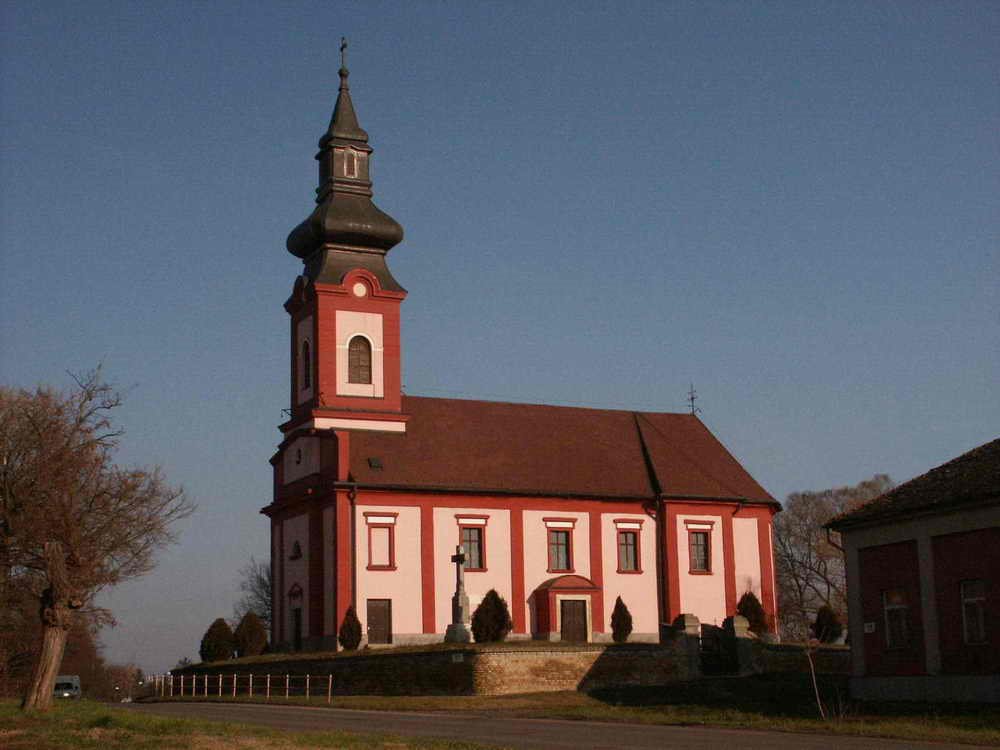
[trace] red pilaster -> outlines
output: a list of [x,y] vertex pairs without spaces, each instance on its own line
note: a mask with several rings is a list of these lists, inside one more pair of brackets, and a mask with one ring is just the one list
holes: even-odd
[[324,572],[324,553],[322,519],[322,510],[317,501],[313,500],[309,512],[308,528],[309,560],[308,584],[309,596],[309,636],[314,637],[321,637],[323,633],[324,593],[325,589]]
[[677,541],[677,511],[667,502],[665,515],[666,521],[663,541],[664,564],[666,569],[666,590],[664,594],[664,600],[666,604],[666,622],[671,623],[681,612],[680,583],[680,566]]
[[524,570],[523,527],[523,512],[521,508],[512,508],[510,512],[511,565],[512,611],[513,630],[516,634],[527,634],[525,611],[526,604]]
[[421,567],[422,599],[422,615],[423,633],[428,634],[436,633],[435,590],[434,563],[434,539],[433,506],[420,506],[420,513]]
[[594,632],[602,633],[606,630],[604,620],[603,562],[601,524],[601,513],[597,509],[589,512],[590,545],[590,578],[599,590],[596,595],[591,597],[592,621],[592,628]]
[[724,510],[722,520],[723,551],[725,606],[727,616],[735,615],[737,602],[736,595],[736,581],[733,514]]
[[277,568],[273,582],[278,589],[274,593],[274,599],[276,606],[272,614],[272,640],[282,644],[287,636],[285,632],[285,603],[286,599],[285,580],[285,563],[283,521],[278,520],[276,524],[278,539],[278,557],[277,566],[272,560],[272,566]]
[[758,542],[760,557],[761,583],[762,604],[771,621],[771,626],[777,629],[778,610],[775,589],[771,528],[772,529],[772,513],[762,513],[757,516]]

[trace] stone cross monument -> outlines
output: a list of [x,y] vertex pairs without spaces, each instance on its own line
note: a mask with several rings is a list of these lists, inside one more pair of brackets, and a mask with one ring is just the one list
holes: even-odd
[[457,545],[455,554],[450,559],[456,566],[456,591],[452,598],[452,621],[446,630],[445,642],[458,643],[469,643],[472,639],[468,624],[471,620],[469,612],[470,607],[469,600],[464,588],[464,569],[466,558],[463,546]]

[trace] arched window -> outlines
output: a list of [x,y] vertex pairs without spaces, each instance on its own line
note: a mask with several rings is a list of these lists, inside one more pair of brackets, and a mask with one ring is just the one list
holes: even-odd
[[372,384],[372,379],[371,365],[372,357],[371,345],[364,336],[356,336],[349,341],[348,382],[354,384]]
[[311,388],[311,372],[312,368],[309,341],[303,341],[302,346],[301,364],[302,370],[302,389],[305,390]]

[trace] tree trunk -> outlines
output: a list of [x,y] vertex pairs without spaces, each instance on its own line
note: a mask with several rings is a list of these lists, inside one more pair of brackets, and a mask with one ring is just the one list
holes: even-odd
[[22,710],[47,710],[51,708],[55,681],[61,665],[73,611],[81,606],[82,602],[72,593],[67,574],[65,556],[60,542],[47,542],[44,546],[49,586],[41,595],[39,614],[43,630],[42,648],[21,706]]
[[[32,674],[28,689],[22,704],[22,710],[47,710],[51,708],[55,681],[61,664],[67,639],[68,630],[59,625],[44,624],[43,629],[43,640],[42,649]],[[67,620],[70,613],[66,611]]]

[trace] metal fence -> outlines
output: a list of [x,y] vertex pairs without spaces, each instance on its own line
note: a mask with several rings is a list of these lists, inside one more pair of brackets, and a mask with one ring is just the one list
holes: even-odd
[[169,674],[152,676],[152,695],[161,697],[217,698],[242,696],[262,698],[266,700],[285,700],[295,697],[303,697],[308,701],[314,699],[331,703],[333,691],[333,675],[293,675],[218,673],[214,675],[207,674],[175,675]]

